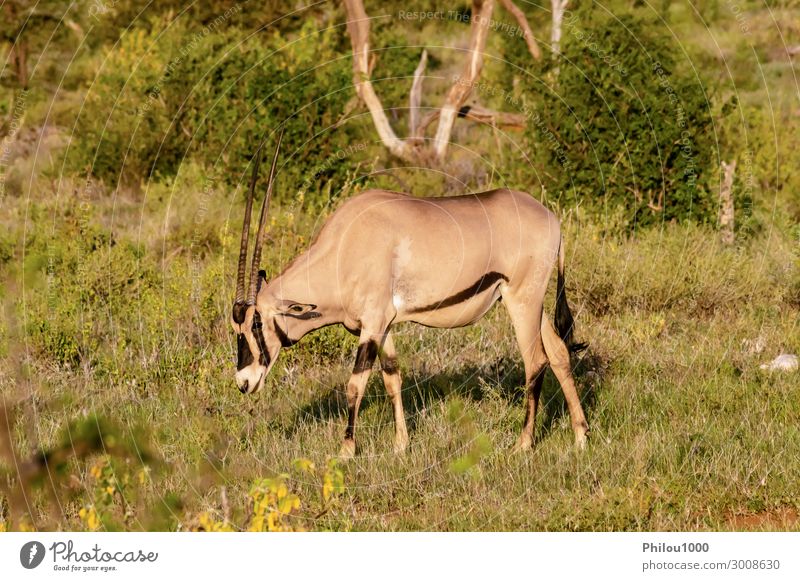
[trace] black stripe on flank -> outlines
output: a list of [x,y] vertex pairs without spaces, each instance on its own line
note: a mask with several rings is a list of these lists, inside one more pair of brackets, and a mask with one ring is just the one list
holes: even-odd
[[310,311],[300,315],[289,313],[281,313],[282,316],[290,317],[295,319],[302,320],[307,320],[312,319],[319,318],[323,315],[319,312],[315,311]]
[[456,305],[472,298],[490,288],[500,280],[508,282],[508,277],[500,273],[494,271],[485,274],[475,283],[469,287],[437,303],[432,303],[428,305],[411,310],[410,313],[416,313],[441,309]]

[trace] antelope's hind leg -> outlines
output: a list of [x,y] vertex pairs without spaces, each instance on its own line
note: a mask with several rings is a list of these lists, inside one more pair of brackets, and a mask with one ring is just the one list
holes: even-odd
[[395,350],[391,333],[387,332],[383,345],[379,352],[382,373],[384,384],[392,403],[394,415],[395,431],[394,452],[403,453],[408,445],[408,436],[402,398],[402,379],[397,362]]
[[522,431],[514,447],[515,452],[532,448],[533,442],[536,416],[547,360],[541,334],[541,325],[542,309],[533,297],[520,298],[512,295],[504,295],[503,299],[512,321],[517,341],[523,360],[525,372],[526,398],[526,414]]
[[547,317],[543,317],[541,323],[543,341],[547,358],[561,386],[568,408],[575,437],[576,444],[579,449],[585,448],[589,428],[577,391],[572,374],[569,351],[566,345],[556,332],[551,321]]

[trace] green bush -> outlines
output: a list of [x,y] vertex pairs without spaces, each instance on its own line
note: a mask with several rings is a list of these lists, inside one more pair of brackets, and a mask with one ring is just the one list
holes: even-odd
[[600,212],[622,207],[624,226],[688,218],[706,221],[714,216],[716,207],[706,186],[714,155],[712,117],[706,88],[693,70],[684,70],[676,60],[674,43],[645,17],[629,14],[609,16],[602,8],[580,8],[564,20],[563,54],[557,65],[549,64],[532,70],[527,80],[530,95],[537,95],[525,108],[529,116],[528,135],[533,145],[536,177],[563,204],[580,204]]
[[[342,164],[330,164],[334,171],[316,175],[313,169],[321,160],[335,155],[350,141],[344,129],[332,130],[352,94],[350,62],[337,50],[342,31],[335,28],[319,31],[314,21],[308,21],[293,39],[277,33],[244,38],[239,30],[210,29],[193,32],[176,21],[165,33],[154,26],[147,30],[138,27],[123,36],[117,48],[109,53],[87,97],[85,112],[77,124],[82,138],[67,155],[72,169],[89,172],[108,183],[135,182],[157,175],[167,176],[176,174],[187,157],[212,168],[230,184],[239,181],[263,133],[275,131],[281,122],[286,122],[283,161],[289,161],[280,177],[281,183],[309,183],[315,191],[342,168]],[[291,191],[278,187],[278,197],[289,197]]]

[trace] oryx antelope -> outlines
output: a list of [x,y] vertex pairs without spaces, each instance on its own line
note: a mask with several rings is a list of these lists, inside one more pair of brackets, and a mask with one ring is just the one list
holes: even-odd
[[[525,422],[516,447],[524,450],[532,445],[535,417],[545,366],[549,363],[563,389],[577,445],[584,446],[588,428],[571,373],[569,356],[573,321],[565,295],[563,242],[557,217],[527,193],[501,189],[463,196],[424,198],[382,190],[368,190],[345,202],[326,222],[308,250],[296,257],[283,272],[271,281],[258,269],[264,240],[267,211],[274,184],[279,138],[259,219],[246,296],[245,277],[251,214],[261,150],[256,154],[243,225],[232,323],[238,338],[237,385],[242,393],[255,393],[261,388],[281,349],[289,347],[310,332],[328,325],[341,324],[360,338],[354,368],[347,385],[348,419],[341,455],[348,457],[355,453],[355,421],[373,363],[379,357],[384,384],[392,401],[396,428],[394,450],[404,451],[408,438],[401,394],[401,380],[392,335],[392,325],[409,321],[431,327],[454,328],[477,322],[500,298],[508,309],[524,363],[527,390]],[[543,313],[543,302],[548,281],[556,261],[558,265],[555,327]]]

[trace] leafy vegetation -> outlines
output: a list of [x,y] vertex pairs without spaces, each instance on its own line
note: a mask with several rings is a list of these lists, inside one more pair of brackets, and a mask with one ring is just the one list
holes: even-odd
[[[572,12],[564,24],[563,60],[556,65],[550,60],[546,66],[559,69],[530,74],[526,101],[530,102],[529,128],[541,165],[536,171],[545,173],[544,185],[564,206],[582,203],[600,213],[622,208],[625,228],[667,220],[692,218],[713,223],[717,209],[708,179],[716,156],[712,114],[713,87],[698,76],[698,71],[678,60],[671,38],[653,16],[647,18],[631,14],[613,15],[598,5]],[[551,86],[542,87],[542,76],[552,78]]]

